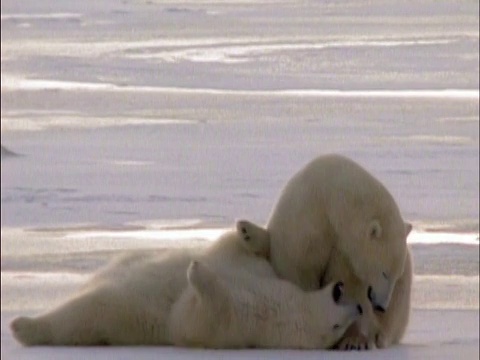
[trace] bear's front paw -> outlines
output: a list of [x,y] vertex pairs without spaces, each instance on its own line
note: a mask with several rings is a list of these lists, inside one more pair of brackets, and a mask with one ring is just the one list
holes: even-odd
[[389,346],[389,342],[382,332],[380,332],[376,334],[375,339],[375,343],[377,348],[382,349],[380,348],[385,348]]
[[352,350],[366,350],[375,349],[375,344],[373,341],[369,341],[366,337],[360,334],[356,335],[358,336],[353,336],[347,337],[342,339],[337,346],[338,349],[341,350],[347,351]]
[[370,339],[361,333],[359,329],[356,324],[354,324],[348,328],[344,335],[342,339],[335,348],[341,350],[349,351],[350,350],[370,350],[376,348],[375,344],[374,339]]

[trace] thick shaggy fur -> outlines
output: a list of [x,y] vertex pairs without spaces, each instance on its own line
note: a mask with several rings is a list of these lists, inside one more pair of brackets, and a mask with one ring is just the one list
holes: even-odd
[[386,347],[399,341],[405,331],[409,314],[412,273],[411,257],[406,245],[406,238],[412,226],[405,223],[392,196],[384,186],[364,169],[353,161],[340,155],[325,155],[315,159],[293,176],[281,193],[267,224],[267,229],[270,235],[270,257],[272,265],[279,276],[292,282],[307,290],[316,289],[331,281],[345,281],[346,290],[354,300],[363,304],[371,303],[370,309],[365,306],[366,315],[347,332],[339,347],[345,349],[353,348]]
[[171,322],[172,340],[174,344],[182,346],[195,346],[213,348],[243,348],[247,347],[270,348],[323,349],[333,346],[340,338],[348,327],[362,312],[361,307],[353,303],[343,305],[343,287],[341,283],[331,284],[320,290],[306,293],[290,282],[281,279],[238,275],[233,271],[220,274],[214,273],[201,263],[193,261],[188,270],[189,286],[173,308]]
[[130,253],[115,260],[103,270],[98,273],[73,297],[63,304],[44,314],[36,317],[19,317],[12,322],[11,329],[17,340],[26,345],[167,345],[196,346],[217,348],[258,346],[267,347],[321,348],[331,346],[358,316],[358,304],[343,302],[343,286],[331,285],[320,291],[306,293],[289,282],[278,279],[267,258],[269,244],[268,233],[263,229],[248,222],[240,221],[237,225],[237,230],[228,232],[206,249],[188,250],[182,249],[162,252],[146,251]]

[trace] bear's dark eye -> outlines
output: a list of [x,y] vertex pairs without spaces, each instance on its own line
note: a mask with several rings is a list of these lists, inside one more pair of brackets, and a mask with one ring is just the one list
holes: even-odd
[[383,277],[387,280],[388,280],[388,277],[386,273],[384,272],[382,272]]
[[340,326],[339,324],[335,324],[333,327],[334,330],[338,329]]
[[337,282],[334,287],[333,290],[332,294],[334,302],[337,303],[338,303],[343,294],[343,286],[344,286],[343,282]]

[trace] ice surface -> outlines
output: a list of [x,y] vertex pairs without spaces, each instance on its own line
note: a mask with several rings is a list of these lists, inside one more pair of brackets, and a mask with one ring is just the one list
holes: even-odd
[[23,348],[16,344],[9,334],[7,328],[7,323],[13,318],[10,313],[2,316],[2,358],[9,359],[80,359],[130,359],[134,358],[151,359],[260,359],[354,359],[358,360],[385,359],[393,360],[402,359],[418,360],[431,359],[453,359],[458,358],[472,360],[478,359],[479,354],[478,339],[479,315],[478,311],[469,311],[455,310],[441,311],[413,311],[410,330],[402,345],[386,350],[363,352],[302,351],[286,350],[257,350],[253,349],[241,350],[216,350],[182,349],[167,347],[127,347],[107,348],[103,347],[83,348],[53,348],[49,347]]

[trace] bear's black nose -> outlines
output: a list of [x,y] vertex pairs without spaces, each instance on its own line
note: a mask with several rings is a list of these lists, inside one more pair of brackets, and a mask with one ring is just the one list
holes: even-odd
[[363,310],[360,304],[357,304],[357,310],[360,315],[364,314],[363,313]]
[[332,295],[335,303],[338,303],[341,297],[342,297],[344,284],[341,282],[337,282],[334,286]]

